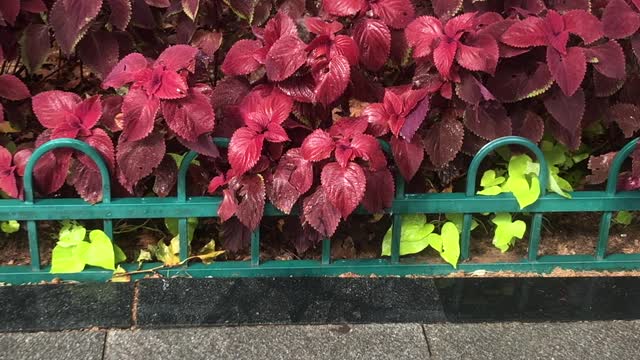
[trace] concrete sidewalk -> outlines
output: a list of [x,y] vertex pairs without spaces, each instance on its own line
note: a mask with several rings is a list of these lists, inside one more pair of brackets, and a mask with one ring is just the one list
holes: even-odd
[[161,329],[75,331],[67,332],[12,333],[0,334],[0,359],[24,360],[89,359],[121,360],[192,359],[447,359],[602,359],[638,358],[640,354],[640,321],[604,321],[598,322],[546,323],[445,324],[430,325],[408,324],[299,326],[261,326]]

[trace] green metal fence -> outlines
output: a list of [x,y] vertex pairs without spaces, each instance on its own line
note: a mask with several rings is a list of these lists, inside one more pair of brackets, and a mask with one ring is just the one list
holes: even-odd
[[[393,221],[391,256],[387,258],[338,260],[331,261],[330,240],[322,240],[322,260],[276,260],[260,261],[260,233],[256,230],[251,237],[251,261],[222,261],[209,264],[195,263],[157,271],[164,276],[220,277],[293,276],[335,276],[345,273],[365,275],[441,275],[457,271],[470,272],[483,269],[489,271],[548,272],[557,267],[578,270],[614,270],[640,268],[640,254],[606,254],[612,212],[623,210],[640,210],[640,192],[616,192],[617,177],[624,161],[636,147],[637,139],[630,142],[619,152],[612,164],[604,191],[575,191],[570,200],[545,192],[549,174],[542,152],[535,144],[524,138],[512,136],[494,140],[482,148],[474,158],[468,170],[466,193],[405,194],[403,178],[396,176],[396,196],[392,207],[387,210]],[[0,266],[0,282],[21,283],[54,279],[89,281],[105,281],[112,277],[111,271],[90,267],[78,274],[49,274],[49,267],[41,267],[38,243],[37,221],[71,219],[75,220],[92,219],[103,219],[105,232],[113,239],[113,219],[178,218],[180,239],[187,239],[188,217],[215,217],[222,198],[209,196],[199,197],[187,197],[186,178],[188,167],[198,154],[190,152],[181,163],[178,175],[176,197],[160,198],[111,198],[110,178],[107,167],[96,150],[85,143],[71,139],[58,139],[49,142],[35,150],[27,166],[24,179],[24,200],[0,200],[0,220],[26,220],[31,260],[31,266]],[[34,199],[33,184],[33,169],[38,159],[48,152],[60,148],[69,148],[85,153],[96,162],[102,176],[103,198],[101,203],[91,205],[80,199],[66,199],[60,198]],[[522,210],[512,195],[478,196],[475,189],[478,169],[484,158],[495,149],[507,145],[520,145],[534,153],[541,165],[540,181],[541,195],[536,202]],[[400,257],[401,215],[413,213],[453,213],[464,214],[461,238],[461,258],[457,270],[446,264],[426,263]],[[528,256],[518,262],[469,263],[472,214],[488,212],[530,213]],[[543,212],[582,212],[602,212],[597,248],[594,255],[554,255],[538,256]],[[284,215],[271,205],[267,205],[264,216],[279,216]],[[180,258],[185,260],[189,256],[187,241],[181,241]],[[124,264],[125,270],[137,270],[137,264]],[[229,140],[216,138],[217,145],[226,146]],[[146,263],[142,269],[154,268],[160,264]]]

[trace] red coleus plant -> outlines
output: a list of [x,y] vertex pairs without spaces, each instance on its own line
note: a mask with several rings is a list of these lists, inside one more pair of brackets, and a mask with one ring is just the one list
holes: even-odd
[[[31,95],[26,85],[19,79],[15,75],[5,74],[0,76],[0,98],[2,98],[13,101],[23,100],[29,98]],[[5,121],[5,117],[4,110],[2,103],[0,103],[0,122]]]

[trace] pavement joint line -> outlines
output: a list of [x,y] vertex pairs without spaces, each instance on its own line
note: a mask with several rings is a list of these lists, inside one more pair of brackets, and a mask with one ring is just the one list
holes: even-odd
[[103,342],[101,356],[101,360],[104,360],[106,355],[106,352],[107,338],[110,332],[110,330],[108,330],[104,332]]
[[432,358],[433,356],[430,344],[428,338],[425,325],[424,324],[420,324],[420,328],[421,326],[423,336],[426,343],[428,352],[429,358]]

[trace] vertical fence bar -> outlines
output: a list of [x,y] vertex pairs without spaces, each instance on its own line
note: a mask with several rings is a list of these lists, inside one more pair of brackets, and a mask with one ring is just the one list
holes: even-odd
[[113,224],[112,220],[108,219],[109,220],[103,220],[103,229],[104,233],[108,236],[108,238],[112,240],[112,242],[114,241],[113,234]]
[[189,255],[189,250],[188,227],[188,218],[178,218],[178,228],[179,236],[180,252],[179,256],[181,262],[187,259]]
[[[391,264],[400,264],[400,248],[402,219],[400,214],[392,214],[392,227],[391,250],[391,258],[390,260]],[[396,199],[401,199],[405,197],[405,185],[404,178],[400,175],[396,175]]]
[[541,238],[542,213],[534,213],[531,223],[530,228],[528,255],[528,259],[531,263],[537,261],[538,257],[538,251]]
[[259,266],[260,264],[260,235],[259,226],[256,230],[251,233],[251,265],[254,266]]
[[331,246],[330,239],[326,238],[325,237],[322,241],[322,259],[321,261],[323,265],[327,265],[331,263]]
[[596,249],[596,256],[595,254],[597,260],[603,260],[606,254],[608,243],[610,228],[611,221],[612,217],[612,212],[604,212],[601,218],[599,229],[599,234],[598,241]]
[[36,221],[30,220],[27,223],[27,228],[29,245],[31,265],[31,269],[34,271],[38,271],[41,269],[40,264],[40,258],[38,240],[38,234],[37,225]]
[[461,241],[460,260],[463,261],[468,260],[470,256],[470,242],[471,232],[472,218],[472,214],[468,213],[463,213],[463,224],[462,228]]

